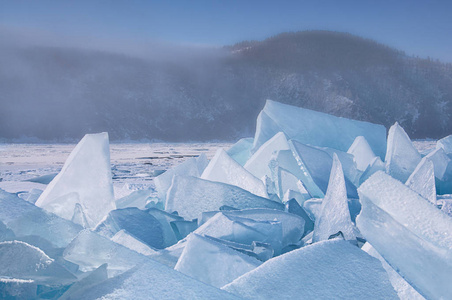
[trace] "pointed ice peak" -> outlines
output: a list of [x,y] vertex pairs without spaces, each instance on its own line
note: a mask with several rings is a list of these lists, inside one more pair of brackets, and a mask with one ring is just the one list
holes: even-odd
[[[77,145],[67,159],[61,171],[50,183],[35,204],[66,219],[71,220],[74,214],[75,204],[79,202],[82,206],[90,227],[95,226],[107,213],[115,208],[110,161],[110,156],[108,135],[106,132],[97,134],[87,134]],[[72,193],[77,193],[78,201],[73,197],[67,197]]]
[[263,182],[248,171],[228,155],[221,147],[216,153],[207,166],[201,176],[202,179],[224,183],[237,186],[254,194],[266,198],[268,197],[266,187]]
[[386,156],[386,172],[395,178],[403,182],[405,182],[417,166],[421,159],[421,156],[412,143],[409,137],[401,126],[397,122],[389,129]]
[[327,191],[323,200],[319,217],[315,221],[314,233],[313,238],[313,242],[316,242],[329,239],[329,237],[339,233],[343,236],[345,240],[356,240],[348,206],[348,201],[344,175],[341,163],[337,155],[334,152],[333,157],[333,162]]
[[347,153],[351,154],[354,156],[354,160],[356,163],[357,169],[361,171],[365,171],[366,169],[370,164],[376,156],[367,141],[363,136],[357,136],[353,143],[348,150]]
[[434,166],[432,161],[426,157],[424,157],[417,166],[406,182],[405,184],[410,188],[432,203],[436,205],[436,190],[435,181]]

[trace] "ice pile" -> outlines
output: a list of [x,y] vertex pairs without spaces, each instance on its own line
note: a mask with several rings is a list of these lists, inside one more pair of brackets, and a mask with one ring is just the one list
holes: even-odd
[[15,299],[213,299],[273,299],[277,298],[354,299],[362,298],[379,299],[452,299],[452,197],[444,194],[452,191],[452,137],[439,140],[435,149],[424,156],[418,152],[401,126],[397,123],[389,129],[388,138],[384,126],[337,117],[268,101],[258,118],[255,138],[242,139],[229,149],[219,149],[210,161],[203,155],[189,159],[155,178],[155,189],[141,189],[114,201],[107,134],[86,135],[72,152],[61,171],[50,183],[34,204],[0,189],[0,297]]

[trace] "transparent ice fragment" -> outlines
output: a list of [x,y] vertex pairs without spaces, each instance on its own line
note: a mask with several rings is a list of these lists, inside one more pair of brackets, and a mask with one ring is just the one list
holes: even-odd
[[333,156],[333,162],[328,187],[325,197],[322,202],[321,210],[319,216],[315,220],[315,225],[314,229],[313,242],[316,242],[329,239],[330,236],[341,232],[345,240],[355,241],[356,237],[354,233],[349,210],[344,176],[341,163],[335,153]]
[[254,139],[252,138],[242,138],[226,151],[228,155],[241,165],[244,166],[246,162],[251,156],[251,150],[253,146],[253,143]]
[[161,225],[164,237],[164,248],[165,248],[174,244],[179,240],[177,235],[174,231],[173,225],[170,224],[175,221],[183,221],[184,219],[177,215],[168,213],[159,209],[155,208],[151,208],[146,210],[147,213],[151,215],[159,221]]
[[197,220],[190,221],[180,220],[178,221],[174,221],[170,222],[171,226],[172,227],[177,239],[180,240],[184,238],[192,232],[196,230],[198,226],[197,225]]
[[268,197],[265,185],[261,180],[249,172],[243,167],[229,156],[221,147],[216,153],[207,166],[202,174],[201,178],[207,180],[224,183],[236,186],[262,197]]
[[78,281],[72,285],[70,287],[59,299],[62,300],[77,299],[77,294],[84,290],[102,282],[108,279],[107,264],[103,264],[93,271],[87,276]]
[[450,164],[451,160],[447,155],[443,149],[444,148],[439,148],[430,152],[426,157],[433,162],[434,167],[435,177],[442,181],[446,181],[450,179],[450,174],[448,174],[448,165]]
[[63,255],[64,259],[79,265],[82,272],[92,271],[105,263],[108,263],[108,269],[110,277],[123,272],[132,268],[138,264],[142,263],[148,258],[119,244],[114,242],[109,239],[87,229],[85,229],[79,233],[75,239],[65,248]]
[[427,298],[437,299],[449,297],[452,293],[452,287],[450,283],[452,279],[452,235],[452,218],[442,212],[418,194],[407,187],[399,181],[382,172],[377,172],[364,183],[359,189],[360,200],[362,205],[362,210],[356,221],[359,229],[362,234],[384,259],[420,293]]
[[374,159],[376,156],[372,150],[366,139],[362,136],[357,136],[353,143],[348,150],[347,153],[352,154],[356,163],[357,169],[364,172]]
[[269,164],[275,151],[284,150],[289,150],[289,147],[286,136],[282,132],[278,132],[261,146],[257,150],[250,158],[246,163],[244,167],[251,173],[258,178],[262,178],[265,176],[271,177],[271,171],[269,167]]
[[153,248],[135,237],[127,232],[127,231],[123,229],[119,231],[110,239],[114,242],[122,245],[141,254],[146,255],[151,255],[157,253],[158,250]]
[[414,191],[435,205],[436,205],[436,190],[435,181],[434,166],[432,162],[426,157],[424,157],[413,172],[408,179],[405,184]]
[[79,231],[83,229],[80,225],[75,224],[56,215],[48,212],[12,194],[7,193],[0,189],[0,213],[0,220],[13,231],[16,236],[26,236],[33,235],[41,237],[51,242],[57,247],[64,247],[77,235]]
[[360,178],[360,185],[367,180],[370,176],[379,171],[385,171],[386,169],[385,164],[379,157],[375,157],[371,162],[367,168],[363,173]]
[[412,143],[409,137],[401,126],[397,122],[389,129],[386,156],[386,172],[402,182],[406,182],[406,181],[421,160],[421,156]]
[[[358,248],[343,240],[331,240],[321,242],[295,250],[269,260],[253,270],[243,275],[222,288],[241,297],[252,299],[296,299],[302,297],[308,299],[349,299],[358,298],[381,299],[398,299],[385,271],[379,261]],[[287,284],[287,278],[292,278],[290,279],[298,284]]]
[[[36,202],[36,205],[56,214],[70,221],[74,214],[75,204],[80,203],[83,208],[90,227],[94,227],[109,211],[115,209],[110,162],[110,157],[108,137],[108,133],[101,133],[97,134],[87,134],[76,146],[67,159],[60,173],[52,180]],[[67,195],[73,195],[68,198]]]
[[301,207],[306,200],[306,198],[300,192],[291,190],[292,189],[288,189],[284,195],[282,201],[285,205],[289,200],[294,199],[295,199]]
[[117,200],[116,201],[116,206],[119,210],[120,208],[135,207],[140,209],[144,209],[147,203],[148,198],[150,197],[153,191],[154,190],[148,189],[144,189],[140,190],[134,191],[128,195]]
[[258,117],[256,130],[256,134],[254,140],[254,149],[257,149],[279,131],[284,132],[288,139],[293,139],[309,145],[323,147],[329,147],[343,151],[347,151],[354,141],[357,136],[364,136],[375,153],[383,159],[386,148],[386,130],[384,126],[360,121],[337,117],[323,113],[284,104],[268,100]]
[[14,232],[9,228],[2,222],[0,220],[0,242],[2,241],[9,240],[13,239],[15,236]]
[[33,280],[42,284],[65,284],[76,281],[76,277],[48,256],[41,250],[38,248],[21,241],[7,241],[0,243],[0,277],[8,277],[12,278]]
[[252,208],[270,208],[284,210],[283,204],[255,195],[238,187],[188,176],[175,176],[171,187],[168,193],[166,205],[166,210],[170,212],[177,211],[179,215],[188,220],[196,219],[203,211],[214,211],[225,205],[239,209]]
[[447,154],[452,154],[452,135],[447,136],[437,141],[436,146],[437,149],[442,148],[445,152]]
[[141,241],[150,246],[159,249],[165,248],[165,241],[161,223],[154,217],[145,211],[139,210],[141,209],[130,207],[132,208],[119,209],[111,211],[105,219],[96,227],[94,231],[106,237],[111,238],[119,231],[123,229]]
[[[324,150],[299,143],[299,142],[292,140],[288,142],[299,167],[303,173],[303,177],[300,179],[311,196],[322,198],[326,192],[327,188],[333,161],[332,157],[335,152],[329,153]],[[357,198],[356,188],[350,180],[346,178],[347,195],[351,198]]]
[[240,276],[252,270],[261,264],[261,261],[234,250],[212,239],[196,234],[190,234],[187,239],[187,243],[174,269],[200,281],[219,288]]
[[314,229],[314,223],[307,213],[299,204],[295,199],[291,199],[285,203],[286,207],[286,211],[292,214],[293,214],[297,215],[301,217],[305,220],[304,231],[303,236]]
[[172,184],[173,177],[177,175],[182,176],[187,176],[200,177],[208,163],[207,157],[203,153],[199,157],[195,158],[191,158],[187,160],[173,168],[168,170],[164,173],[156,177],[155,177],[154,181],[159,198],[162,203],[165,203],[166,199],[167,193]]

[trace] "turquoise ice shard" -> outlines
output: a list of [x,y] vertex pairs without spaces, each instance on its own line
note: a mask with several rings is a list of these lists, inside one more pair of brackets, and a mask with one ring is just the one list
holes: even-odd
[[193,232],[196,234],[204,235],[237,243],[250,245],[255,241],[263,243],[267,243],[271,245],[275,252],[279,254],[282,248],[283,230],[283,225],[277,221],[263,221],[234,216],[230,216],[225,212],[220,212],[211,218],[196,230]]
[[168,193],[166,204],[166,211],[171,212],[177,211],[179,215],[188,220],[198,218],[202,212],[218,210],[223,206],[233,207],[237,209],[254,208],[270,208],[283,210],[285,205],[253,194],[238,187],[222,183],[209,181],[194,177],[188,176],[174,176],[173,183]]
[[35,235],[50,241],[55,247],[66,247],[82,228],[81,226],[42,209],[12,194],[7,193],[0,189],[0,220],[13,231],[16,236],[24,236]]
[[246,163],[244,167],[246,169],[252,174],[261,180],[265,176],[271,177],[271,171],[269,167],[269,164],[275,151],[285,150],[289,150],[289,146],[285,134],[280,131],[273,136],[269,138],[266,142],[259,147],[249,159]]
[[[333,161],[332,157],[334,153],[330,154],[322,149],[303,144],[293,140],[288,142],[298,165],[302,172],[302,177],[300,179],[306,189],[312,197],[323,198],[326,192]],[[356,188],[349,179],[345,178],[348,197],[353,198],[357,198]]]
[[401,126],[397,122],[389,129],[386,156],[386,172],[402,182],[406,182],[406,181],[421,160],[421,156],[412,143],[409,137]]
[[172,183],[173,177],[177,175],[182,176],[187,176],[200,177],[208,163],[206,155],[202,153],[199,157],[195,158],[191,158],[173,168],[168,170],[154,179],[154,181],[159,198],[162,203],[165,203],[166,199],[166,195]]
[[366,239],[391,266],[401,275],[420,293],[425,297],[435,299],[448,298],[452,293],[452,244],[452,218],[427,201],[417,193],[413,191],[399,181],[380,171],[372,176],[358,188],[362,210],[356,220],[357,225],[361,233]]
[[405,184],[410,188],[429,201],[436,206],[436,190],[435,181],[434,166],[431,160],[426,157],[424,157],[413,172],[408,179]]
[[357,136],[353,143],[348,150],[347,153],[352,154],[356,163],[357,169],[363,172],[364,172],[371,163],[376,156],[367,141],[363,136]]
[[70,288],[60,297],[57,299],[63,300],[67,300],[80,298],[80,293],[77,297],[77,294],[87,288],[91,287],[104,281],[108,279],[107,264],[103,264],[93,271],[87,276],[70,286]]
[[[255,269],[243,275],[222,288],[227,291],[247,299],[297,299],[301,298],[312,299],[398,299],[385,271],[378,260],[372,257],[357,247],[343,240],[336,239],[334,240],[324,241],[292,251],[267,261]],[[288,277],[297,284],[287,284]]]
[[201,178],[207,180],[224,183],[236,186],[248,191],[253,194],[263,197],[268,197],[266,187],[263,182],[248,171],[228,155],[224,150],[220,147],[203,172]]
[[332,167],[327,191],[324,199],[323,200],[319,216],[315,220],[314,232],[313,237],[313,242],[316,242],[326,240],[340,232],[345,240],[355,241],[356,237],[354,233],[349,210],[344,175],[342,170],[342,166],[336,154],[334,154]]
[[274,135],[278,132],[284,132],[288,139],[294,139],[302,143],[314,146],[328,147],[343,151],[347,151],[357,136],[364,136],[375,153],[383,159],[386,148],[386,130],[384,126],[370,123],[338,117],[323,113],[284,104],[268,100],[258,117],[256,132],[254,140],[254,150],[256,150]]
[[140,209],[144,209],[147,203],[148,198],[152,196],[151,195],[153,191],[152,189],[144,189],[140,190],[134,191],[128,195],[116,200],[116,206],[118,209],[130,207],[136,207]]
[[378,171],[385,171],[386,169],[385,163],[378,157],[375,157],[371,162],[364,172],[362,174],[359,181],[360,181],[360,185],[361,184],[366,181],[369,177]]
[[141,241],[126,231],[126,230],[123,229],[119,231],[111,238],[112,241],[137,252],[144,255],[151,255],[157,253],[158,250],[153,248],[145,243]]
[[253,146],[253,143],[254,139],[252,138],[243,138],[238,141],[226,151],[228,155],[241,165],[244,166],[246,162],[251,156],[251,150]]
[[448,166],[451,161],[451,160],[442,148],[439,148],[432,151],[428,154],[425,156],[433,162],[434,167],[435,177],[442,181],[446,180],[450,180],[450,178],[448,178],[450,175],[448,171]]
[[130,207],[131,208],[119,209],[111,211],[103,221],[97,225],[94,231],[99,234],[109,238],[113,237],[118,232],[123,229],[125,230],[146,244],[157,249],[162,249],[169,245],[165,244],[165,237],[163,232],[162,225],[155,217],[145,211],[136,208]]
[[132,268],[138,264],[142,263],[147,259],[146,256],[140,254],[121,245],[114,242],[109,239],[87,229],[85,229],[78,234],[76,238],[66,247],[63,254],[63,258],[80,266],[80,270],[84,272],[91,271],[97,268],[103,264],[108,262],[108,267],[109,275],[114,275],[123,272]]
[[5,277],[29,280],[34,280],[42,284],[66,284],[76,281],[77,278],[71,273],[44,253],[41,249],[20,241],[8,241],[4,242],[0,242],[0,277]]
[[437,149],[442,148],[445,152],[447,154],[452,154],[452,135],[447,136],[437,141],[436,146]]
[[376,258],[381,262],[383,267],[386,271],[389,279],[391,283],[398,295],[401,300],[424,300],[425,298],[423,297],[393,269],[375,249],[368,242],[363,245],[361,249],[366,252],[370,255]]
[[109,211],[115,209],[110,162],[110,157],[108,135],[106,132],[97,134],[86,134],[73,150],[67,159],[61,171],[50,183],[36,202],[36,205],[56,214],[65,219],[71,220],[74,214],[75,205],[79,203],[83,208],[85,215],[90,227],[94,227]]
[[262,263],[262,262],[252,257],[235,250],[206,236],[202,236],[194,233],[187,236],[187,243],[174,269],[195,279],[213,286],[219,288],[229,283],[238,277],[254,269]]

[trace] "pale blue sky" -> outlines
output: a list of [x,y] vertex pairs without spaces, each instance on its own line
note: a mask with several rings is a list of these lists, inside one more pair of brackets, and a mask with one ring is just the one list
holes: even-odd
[[294,31],[316,29],[343,31],[373,39],[412,54],[452,62],[452,1],[384,1],[319,0],[315,1],[238,1],[234,0],[214,1],[84,1],[56,1],[42,0],[38,1],[0,0],[0,27],[51,33],[71,37],[82,37],[120,40],[163,41],[171,43],[197,44],[219,46],[232,44],[245,40],[259,40],[286,31]]

